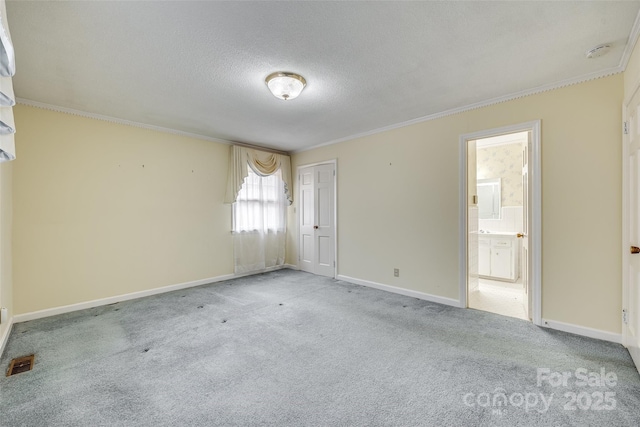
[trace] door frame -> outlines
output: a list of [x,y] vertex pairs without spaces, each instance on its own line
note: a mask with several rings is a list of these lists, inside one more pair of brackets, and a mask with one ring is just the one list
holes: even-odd
[[[635,316],[631,316],[628,310],[629,309],[630,289],[629,282],[630,278],[629,265],[631,254],[629,248],[634,243],[630,239],[630,186],[629,150],[628,141],[630,137],[631,125],[629,122],[628,111],[627,107],[637,93],[640,89],[640,81],[637,81],[632,92],[624,99],[622,107],[623,128],[622,141],[622,237],[621,241],[622,247],[622,293],[621,342],[624,347],[629,349],[631,344],[630,339],[627,323],[630,317],[636,317],[639,313],[634,313]],[[634,350],[630,350],[634,364],[633,354]],[[640,373],[640,364],[636,368]]]
[[[300,193],[300,170],[305,168],[322,165],[332,164],[335,172],[334,178],[333,199],[334,249],[334,280],[338,274],[338,231],[337,210],[338,206],[337,201],[338,160],[334,158],[329,160],[300,165],[296,166],[296,175],[295,179],[297,190],[296,198],[299,202],[301,198]],[[300,213],[299,206],[297,203],[295,207],[296,226],[297,268],[300,269]]]
[[529,252],[531,256],[529,279],[531,287],[532,309],[531,317],[534,325],[542,326],[541,305],[541,201],[541,152],[540,148],[541,136],[541,119],[533,121],[460,135],[459,140],[459,277],[459,306],[466,309],[468,305],[467,285],[468,277],[468,207],[467,146],[469,141],[507,134],[527,131],[531,132],[529,167],[529,181],[530,185],[529,198]]
[[626,129],[623,130],[622,141],[622,242],[622,316],[621,320],[622,340],[622,345],[627,348],[629,347],[629,336],[626,324],[628,314],[627,310],[629,297],[629,265],[630,257],[629,248],[631,244],[629,236],[630,230],[629,224],[630,218],[629,210],[630,204],[629,195],[630,187],[629,183],[630,175],[628,160],[629,151],[628,146],[628,131],[629,127],[627,106],[631,101],[633,97],[640,88],[639,83],[629,97],[629,99],[625,99],[622,106],[623,116],[623,122]]

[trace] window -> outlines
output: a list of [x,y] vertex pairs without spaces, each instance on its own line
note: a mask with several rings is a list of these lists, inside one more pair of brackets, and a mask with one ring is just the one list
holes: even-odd
[[249,167],[248,174],[238,195],[237,200],[233,205],[233,232],[271,232],[284,231],[286,220],[286,198],[280,169],[272,175],[263,177],[258,175]]
[[285,264],[286,210],[287,202],[280,170],[269,176],[259,176],[249,166],[247,175],[232,210],[233,218],[234,251],[235,273],[242,273],[260,271]]

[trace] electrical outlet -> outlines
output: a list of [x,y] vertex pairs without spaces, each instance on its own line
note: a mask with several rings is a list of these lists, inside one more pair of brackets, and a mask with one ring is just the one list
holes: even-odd
[[399,270],[398,268],[394,268],[394,277],[399,277]]

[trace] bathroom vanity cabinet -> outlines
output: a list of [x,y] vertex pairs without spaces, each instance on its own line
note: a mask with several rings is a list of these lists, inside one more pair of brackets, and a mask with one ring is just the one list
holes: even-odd
[[480,276],[492,279],[505,280],[515,282],[519,277],[519,260],[520,246],[515,234],[505,233],[488,233],[486,234],[479,234],[478,245],[478,271]]

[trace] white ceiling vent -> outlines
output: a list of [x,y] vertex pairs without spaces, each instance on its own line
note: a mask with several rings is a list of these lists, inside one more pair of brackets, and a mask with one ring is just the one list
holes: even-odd
[[595,47],[591,49],[586,52],[586,57],[590,59],[600,57],[608,53],[611,47],[609,44],[604,44]]

